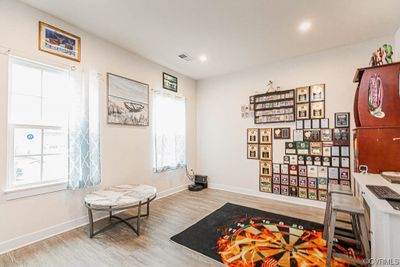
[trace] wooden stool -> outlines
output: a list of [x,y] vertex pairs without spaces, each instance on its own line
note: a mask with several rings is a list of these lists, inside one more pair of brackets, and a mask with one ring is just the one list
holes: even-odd
[[[352,187],[335,184],[333,184],[329,183],[328,190],[328,192],[326,204],[326,208],[324,218],[324,226],[323,237],[326,241],[327,240],[328,226],[330,218],[331,210],[330,212],[331,206],[331,198],[332,194],[352,195],[351,188]],[[338,220],[347,223],[349,223],[346,221]]]
[[[368,265],[364,261],[355,259],[344,254],[337,253],[333,253],[333,242],[335,238],[356,244],[361,246],[363,253],[368,260],[370,257],[370,248],[368,238],[368,232],[366,224],[364,212],[364,208],[361,202],[355,197],[347,195],[339,194],[332,194],[331,199],[331,214],[330,218],[328,231],[327,250],[327,255],[326,266],[330,266],[332,256],[344,259],[359,265]],[[335,235],[335,227],[337,220],[337,212],[341,212],[349,214],[352,218],[352,224],[357,230],[355,234],[357,238],[353,239],[347,237],[343,237]]]

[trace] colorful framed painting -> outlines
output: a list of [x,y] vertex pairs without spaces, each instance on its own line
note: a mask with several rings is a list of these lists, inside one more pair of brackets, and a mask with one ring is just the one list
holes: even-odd
[[315,85],[312,85],[310,88],[310,101],[313,102],[324,101],[325,99],[325,84],[319,84]]
[[132,126],[149,126],[149,85],[130,79],[113,74],[107,73],[108,103],[108,123],[111,124],[127,125]]
[[81,38],[58,28],[50,25],[43,22],[39,22],[39,50],[55,55],[75,61],[80,62],[81,58]]
[[177,77],[171,75],[167,73],[163,72],[163,88],[174,92],[177,92],[178,88],[178,81]]

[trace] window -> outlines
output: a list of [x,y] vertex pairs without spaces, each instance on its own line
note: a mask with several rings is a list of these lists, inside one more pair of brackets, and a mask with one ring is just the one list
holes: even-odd
[[8,118],[9,134],[9,171],[8,188],[25,187],[64,181],[68,180],[68,93],[68,87],[69,71],[12,57],[9,64],[9,114]]
[[185,147],[186,139],[185,106],[185,98],[176,95],[172,95],[162,92],[155,92],[153,100],[153,126],[154,148],[154,171],[159,172],[184,167],[186,164],[186,151]]

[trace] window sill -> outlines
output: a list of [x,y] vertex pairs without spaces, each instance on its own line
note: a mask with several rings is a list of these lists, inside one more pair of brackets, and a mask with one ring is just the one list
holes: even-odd
[[38,195],[54,192],[65,190],[67,186],[67,182],[65,181],[61,181],[63,182],[58,182],[38,185],[32,186],[22,187],[18,187],[6,189],[3,191],[5,200],[11,200],[28,197]]

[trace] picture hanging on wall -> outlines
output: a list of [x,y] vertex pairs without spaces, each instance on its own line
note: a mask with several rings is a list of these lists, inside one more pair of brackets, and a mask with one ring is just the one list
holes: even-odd
[[43,22],[39,22],[39,50],[62,57],[76,61],[80,63],[81,57],[81,39],[77,36],[45,23]]
[[248,144],[247,151],[247,158],[250,159],[258,159],[259,157],[259,149],[258,144]]
[[149,126],[149,85],[147,84],[109,73],[107,73],[108,101],[108,124],[115,124],[137,126]]
[[302,130],[303,128],[303,120],[297,120],[296,123],[296,129],[298,130]]
[[309,104],[307,103],[305,104],[297,104],[297,120],[308,119],[310,118],[309,109]]
[[272,140],[272,135],[271,130],[273,129],[269,128],[262,128],[259,130],[260,144],[271,144]]
[[304,141],[312,141],[317,142],[321,140],[320,137],[320,130],[304,130]]
[[348,146],[350,143],[350,133],[349,128],[335,128],[333,131],[333,144],[335,145],[342,146],[340,145]]
[[312,121],[308,119],[306,120],[304,120],[304,129],[311,129],[312,127]]
[[320,130],[321,134],[321,141],[325,142],[329,142],[332,141],[332,130],[330,129],[322,129]]
[[270,145],[261,145],[259,146],[260,156],[260,160],[272,160],[272,145],[268,144]]
[[259,139],[259,132],[258,128],[248,128],[247,131],[247,143],[252,144],[257,144]]
[[313,119],[317,119],[324,118],[325,116],[325,109],[324,104],[325,102],[321,101],[323,102],[315,102],[311,103],[311,107],[310,118]]
[[325,99],[325,85],[323,84],[318,84],[316,85],[312,85],[310,88],[310,100],[311,102],[324,101]]
[[329,128],[329,118],[324,118],[326,119],[321,119],[321,121],[320,125],[322,129],[326,129]]
[[286,128],[274,128],[274,139],[290,139],[290,131],[291,131],[289,127],[284,127]]
[[272,162],[270,161],[265,161],[261,160],[260,163],[260,176],[272,176]]
[[346,113],[342,112],[344,113],[335,113],[335,128],[349,128],[350,126],[350,113]]
[[296,102],[299,103],[308,103],[310,100],[309,95],[310,89],[307,85],[307,87],[301,87],[296,89]]
[[171,75],[167,73],[163,72],[163,88],[174,92],[177,92],[178,88],[178,81],[177,77]]

